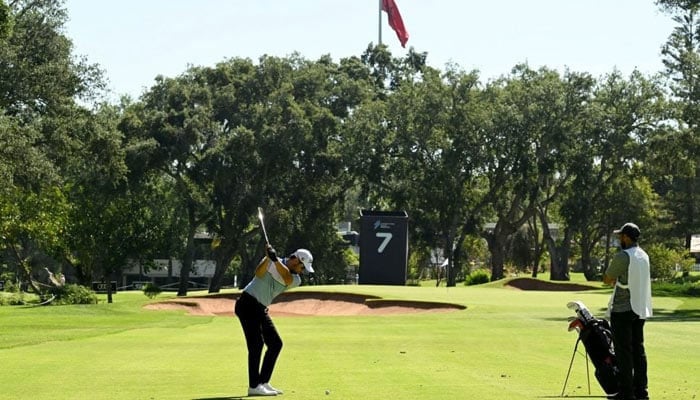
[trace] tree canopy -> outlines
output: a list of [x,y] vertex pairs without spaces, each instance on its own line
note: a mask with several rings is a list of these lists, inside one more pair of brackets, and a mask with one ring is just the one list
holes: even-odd
[[610,256],[612,229],[631,219],[644,227],[647,240],[681,251],[688,248],[691,234],[700,232],[698,88],[700,64],[698,1],[657,1],[658,6],[678,23],[661,52],[666,70],[650,77],[635,71],[626,77],[616,70],[597,78],[584,71],[562,71],[519,64],[499,78],[484,83],[478,73],[451,64],[440,70],[426,64],[428,54],[411,49],[402,57],[394,57],[385,46],[370,44],[362,54],[335,60],[326,55],[312,61],[297,53],[285,57],[227,58],[211,66],[191,66],[175,77],[158,76],[139,99],[113,104],[100,100],[104,83],[100,67],[74,55],[71,40],[63,33],[67,15],[61,0],[0,2],[0,273],[24,281],[40,294],[43,268],[64,272],[77,283],[114,280],[135,262],[148,269],[155,259],[182,260],[177,294],[186,295],[198,255],[197,238],[204,231],[212,237],[209,252],[216,266],[208,290],[218,292],[232,272],[240,277],[239,287],[249,280],[264,248],[256,216],[257,207],[264,208],[269,236],[281,254],[308,247],[315,253],[315,283],[344,283],[351,269],[347,246],[335,227],[341,221],[357,222],[360,209],[404,210],[409,214],[410,249],[420,270],[437,250],[447,259],[447,285],[454,285],[476,265],[487,265],[493,279],[503,278],[511,268],[537,270],[549,260],[551,279],[568,279],[569,267],[577,262],[592,280],[600,273],[599,262]]

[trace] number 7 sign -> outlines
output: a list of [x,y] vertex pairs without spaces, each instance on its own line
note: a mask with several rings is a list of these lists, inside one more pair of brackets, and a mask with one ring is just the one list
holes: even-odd
[[384,238],[380,244],[377,250],[378,253],[383,253],[385,249],[391,240],[393,236],[393,234],[389,232],[376,232],[376,237],[380,238]]
[[406,285],[408,253],[408,217],[405,211],[386,211],[362,210],[361,215],[360,240],[359,284],[379,284]]

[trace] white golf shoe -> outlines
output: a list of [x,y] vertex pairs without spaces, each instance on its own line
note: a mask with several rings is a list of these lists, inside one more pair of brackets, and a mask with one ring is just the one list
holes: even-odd
[[277,392],[276,391],[268,390],[263,384],[259,384],[257,387],[253,388],[249,387],[248,390],[248,396],[276,396]]
[[275,392],[276,394],[280,395],[284,393],[282,390],[272,387],[269,383],[265,383],[261,385],[269,391]]

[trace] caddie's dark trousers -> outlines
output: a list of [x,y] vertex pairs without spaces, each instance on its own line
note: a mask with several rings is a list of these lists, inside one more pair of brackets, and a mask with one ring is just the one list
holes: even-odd
[[643,332],[645,320],[641,319],[632,311],[625,312],[611,313],[611,326],[616,357],[620,371],[620,390],[621,397],[625,399],[644,398],[648,397],[647,390],[647,362],[644,345],[644,337]]
[[[239,319],[245,336],[248,352],[248,365],[249,387],[253,388],[260,384],[269,382],[277,359],[282,348],[283,343],[268,313],[267,307],[259,303],[253,296],[244,291],[235,304],[235,313]],[[267,346],[261,369],[260,362],[263,345]]]

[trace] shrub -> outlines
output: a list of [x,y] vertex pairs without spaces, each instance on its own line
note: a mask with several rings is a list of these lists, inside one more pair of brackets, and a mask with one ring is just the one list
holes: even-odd
[[53,293],[56,297],[52,304],[58,305],[81,304],[98,304],[98,297],[92,290],[84,286],[73,284],[66,284],[65,286],[59,287],[53,289]]
[[660,244],[651,244],[646,250],[650,258],[651,278],[658,281],[665,282],[670,281],[675,277],[677,272],[689,270],[694,260],[687,258],[687,250],[680,251],[672,249]]
[[466,276],[465,281],[465,285],[474,285],[486,283],[490,282],[491,275],[489,270],[485,269],[478,269],[473,271],[468,275]]
[[157,285],[153,283],[150,282],[145,285],[144,286],[143,291],[145,295],[151,299],[155,298],[155,297],[161,293],[161,288]]
[[7,272],[0,274],[0,280],[4,281],[4,291],[7,293],[15,293],[20,291],[20,285],[16,280],[14,274],[8,273]]
[[23,292],[18,291],[13,293],[10,295],[4,295],[0,293],[0,306],[10,305],[8,306],[17,305],[26,305],[25,296]]
[[683,275],[679,277],[674,278],[671,282],[679,284],[690,283],[700,283],[700,275],[695,275],[689,274],[687,275]]
[[667,282],[652,283],[652,294],[655,296],[663,296],[672,297],[676,296],[689,297],[700,297],[700,282],[671,283]]
[[12,281],[6,281],[5,284],[5,289],[4,287],[5,292],[19,293],[21,291],[20,284],[16,282]]

